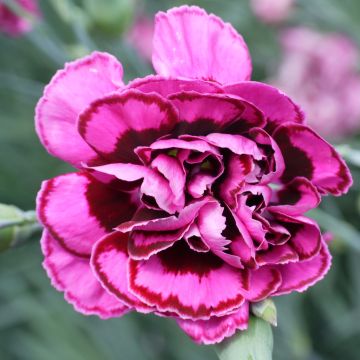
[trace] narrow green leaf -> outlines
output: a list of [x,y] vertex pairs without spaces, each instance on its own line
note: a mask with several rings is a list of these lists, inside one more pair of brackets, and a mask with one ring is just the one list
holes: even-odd
[[215,348],[220,360],[272,360],[273,338],[271,326],[268,322],[256,317],[251,317],[249,321],[249,326],[247,330],[239,332],[231,338],[222,342],[222,343]]
[[318,209],[311,210],[308,214],[310,217],[317,221],[322,228],[329,231],[334,234],[345,243],[353,249],[360,252],[360,234],[358,230],[354,226],[347,222],[333,216],[329,214],[318,208]]

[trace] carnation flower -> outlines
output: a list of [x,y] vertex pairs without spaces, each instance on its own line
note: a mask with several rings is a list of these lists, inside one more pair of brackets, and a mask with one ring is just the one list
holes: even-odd
[[[11,9],[0,0],[0,31],[12,36],[18,36],[31,30],[32,24],[30,20],[19,16]],[[36,0],[15,0],[15,3],[26,12],[32,15],[32,16],[39,17],[40,15],[37,2]]]
[[285,91],[303,106],[309,125],[323,136],[332,140],[337,140],[356,133],[360,128],[360,75],[357,69],[357,65],[359,61],[359,49],[351,39],[344,35],[337,33],[321,33],[309,28],[298,27],[285,30],[281,37],[281,42],[284,52],[283,60],[280,64],[277,76],[273,79],[273,83]]
[[181,328],[197,343],[213,344],[248,327],[249,303],[296,291],[303,291],[324,277],[330,266],[330,254],[316,222],[304,215],[307,211],[318,206],[322,195],[331,194],[338,196],[346,192],[352,183],[349,170],[334,148],[306,125],[302,111],[290,98],[272,86],[251,81],[251,60],[244,40],[229,24],[197,7],[182,6],[156,15],[152,63],[158,73],[123,85],[121,64],[111,55],[97,52],[67,65],[57,73],[46,88],[36,110],[36,128],[43,145],[52,154],[74,165],[78,170],[44,182],[37,198],[37,214],[45,228],[41,242],[45,258],[44,266],[53,284],[78,311],[106,318],[117,317],[129,311],[151,313],[175,319]]

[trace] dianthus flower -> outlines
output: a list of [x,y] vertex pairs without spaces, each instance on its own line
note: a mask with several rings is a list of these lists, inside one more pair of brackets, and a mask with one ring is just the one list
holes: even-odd
[[194,341],[207,344],[219,342],[239,329],[247,329],[250,303],[295,291],[303,291],[324,277],[330,266],[330,254],[316,222],[303,214],[318,205],[323,194],[341,195],[349,189],[351,178],[347,167],[335,150],[304,123],[303,113],[285,94],[266,84],[250,81],[251,61],[244,39],[229,24],[197,7],[182,6],[156,15],[153,54],[153,63],[157,74],[123,85],[121,65],[112,55],[98,52],[67,65],[57,73],[46,88],[36,110],[36,128],[42,143],[50,153],[74,165],[78,170],[44,182],[38,196],[38,215],[45,228],[42,239],[45,268],[54,285],[77,310],[85,314],[95,314],[103,318],[117,317],[129,311],[135,311],[173,318]]

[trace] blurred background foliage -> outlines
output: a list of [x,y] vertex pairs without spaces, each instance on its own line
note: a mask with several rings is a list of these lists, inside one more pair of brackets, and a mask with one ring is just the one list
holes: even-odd
[[[150,62],[138,53],[126,34],[137,17],[146,15],[152,18],[154,13],[183,3],[182,1],[148,0],[44,0],[39,3],[42,15],[31,32],[16,38],[0,34],[0,202],[16,205],[25,210],[34,209],[36,193],[42,180],[69,171],[69,166],[48,155],[40,144],[34,130],[33,118],[35,105],[42,93],[43,87],[65,62],[95,50],[109,51],[120,59],[124,67],[126,80],[152,73]],[[182,333],[172,321],[146,315],[130,314],[120,319],[102,321],[95,317],[86,317],[77,313],[63,299],[63,295],[52,288],[41,266],[42,258],[37,236],[31,242],[0,254],[0,360],[90,360],[94,359],[125,360],[205,360],[217,359],[212,349],[195,345]],[[353,134],[339,144],[339,149],[350,163],[355,183],[349,194],[341,199],[326,198],[320,209],[312,214],[325,230],[331,231],[334,235],[331,247],[334,258],[332,268],[326,279],[304,294],[296,294],[275,299],[279,314],[278,327],[275,331],[274,360],[339,360],[355,360],[360,358],[360,228],[359,220],[360,140],[357,134]],[[327,32],[340,32],[346,34],[360,46],[360,2],[356,0],[298,0],[290,17],[280,24],[266,24],[254,16],[247,0],[199,1],[186,2],[198,5],[232,23],[244,37],[250,49],[254,64],[253,80],[263,80],[271,77],[280,64],[281,52],[278,37],[281,28],[293,25],[304,25]]]

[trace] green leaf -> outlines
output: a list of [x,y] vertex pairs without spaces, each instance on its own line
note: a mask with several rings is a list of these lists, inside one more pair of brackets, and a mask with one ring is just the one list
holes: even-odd
[[274,326],[277,326],[277,310],[275,304],[272,299],[269,298],[262,301],[254,303],[251,304],[251,309],[253,314],[258,317],[264,320]]
[[308,212],[308,215],[319,223],[320,226],[326,230],[334,234],[345,243],[354,250],[360,251],[360,234],[358,230],[351,224],[347,222],[333,216],[329,214],[318,208],[312,210]]
[[273,336],[271,326],[269,323],[261,319],[262,318],[250,317],[248,330],[239,332],[231,338],[222,342],[222,343],[215,348],[220,360],[272,360],[273,340]]

